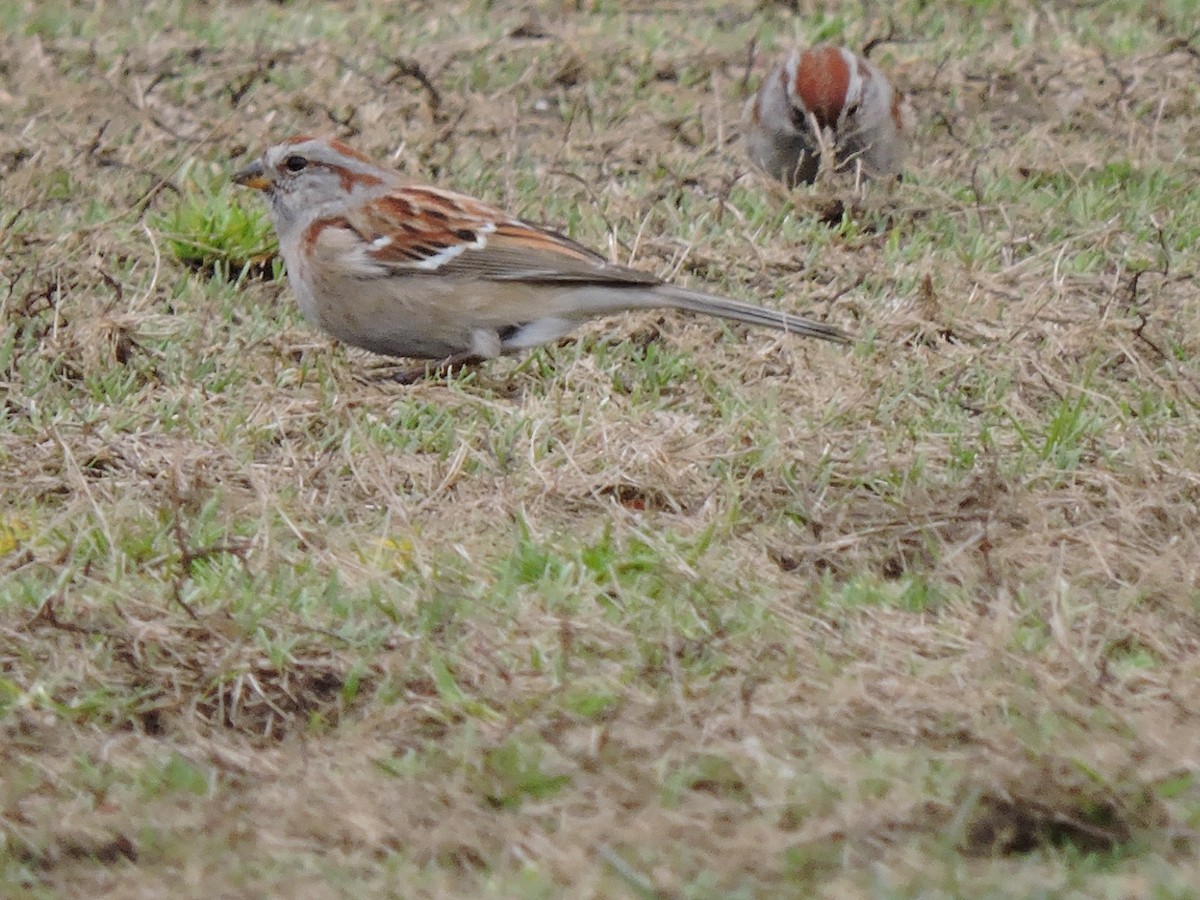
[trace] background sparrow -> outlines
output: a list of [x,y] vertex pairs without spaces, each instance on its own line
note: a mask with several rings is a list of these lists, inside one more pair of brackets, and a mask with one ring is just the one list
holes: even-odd
[[404,374],[403,380],[533,347],[560,338],[587,318],[633,309],[673,307],[842,343],[849,338],[835,326],[664,283],[652,275],[614,264],[561,234],[518,220],[471,197],[434,187],[406,185],[397,172],[383,168],[337,140],[297,137],[276,146],[234,176],[235,182],[267,193],[289,279],[305,317],[344,342],[381,354],[438,361],[425,369]]
[[908,137],[913,127],[913,111],[905,95],[894,88],[882,71],[867,59],[844,47],[822,45],[805,50],[796,49],[767,75],[746,108],[744,119],[745,137],[750,159],[773,177],[783,180],[789,187],[814,181],[819,167],[821,144],[818,134],[831,129],[839,168],[861,161],[865,173],[878,176],[898,175],[907,149]]

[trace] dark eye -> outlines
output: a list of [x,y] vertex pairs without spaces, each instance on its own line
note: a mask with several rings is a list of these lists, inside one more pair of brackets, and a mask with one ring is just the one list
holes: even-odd
[[307,166],[308,162],[303,156],[297,155],[290,155],[284,161],[283,166],[290,172],[296,173],[304,170]]

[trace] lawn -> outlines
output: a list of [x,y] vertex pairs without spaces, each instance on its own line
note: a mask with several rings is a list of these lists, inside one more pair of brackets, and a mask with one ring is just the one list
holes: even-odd
[[[355,3],[11,0],[0,10],[0,895],[13,897],[1200,898],[1200,35],[1194,2],[975,0],[854,4],[728,0]],[[336,343],[301,319],[259,197],[228,178],[267,146],[295,133],[331,134],[413,178],[474,194],[639,268],[696,287],[830,321],[854,334],[849,348],[663,311],[595,321],[554,346],[406,387],[385,379],[384,360]],[[919,125],[903,182],[858,184],[843,172],[790,192],[751,171],[739,141],[740,109],[768,66],[796,42],[861,46],[911,94]]]

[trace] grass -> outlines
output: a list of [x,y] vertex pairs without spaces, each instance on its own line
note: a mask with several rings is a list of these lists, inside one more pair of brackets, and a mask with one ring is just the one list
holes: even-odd
[[[149,5],[14,2],[0,10],[0,379],[0,630],[0,892],[6,896],[1003,897],[1197,897],[1196,621],[1200,609],[1196,333],[1196,53],[1191,4],[899,3],[885,20],[815,4],[658,3],[241,4],[202,8],[171,1]],[[369,378],[377,358],[336,344],[301,321],[258,201],[227,177],[268,143],[295,132],[333,133],[411,175],[483,196],[659,275],[835,321],[859,339],[847,350],[658,311],[593,323],[558,345],[408,388]],[[895,26],[872,55],[910,89],[922,125],[905,181],[862,191],[839,179],[791,194],[749,172],[737,140],[740,106],[767,63],[797,39],[865,43]]]
[[266,275],[265,260],[275,260],[270,273],[277,280],[282,273],[282,264],[273,247],[272,229],[265,212],[259,207],[252,207],[241,201],[231,200],[228,190],[228,172],[216,166],[198,178],[188,171],[186,163],[180,174],[185,185],[183,198],[152,222],[152,229],[166,238],[167,248],[178,261],[197,270],[209,271],[218,278],[232,279],[256,271]]

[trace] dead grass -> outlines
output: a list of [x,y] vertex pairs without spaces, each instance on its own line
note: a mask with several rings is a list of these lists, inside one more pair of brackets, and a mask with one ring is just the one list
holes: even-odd
[[[1196,255],[1200,209],[1195,158],[1200,58],[1188,3],[1045,5],[1009,2],[894,7],[895,36],[874,53],[911,90],[923,124],[909,179],[890,191],[834,181],[791,195],[748,173],[736,139],[739,107],[765,61],[795,38],[865,43],[890,23],[835,4],[323,4],[9,4],[0,17],[0,375],[6,387],[0,429],[0,861],[5,896],[1186,897],[1196,896],[1200,553]],[[304,324],[238,215],[229,248],[216,270],[176,256],[171,242],[210,206],[256,202],[220,184],[234,162],[293,132],[334,132],[416,176],[481,194],[653,271],[831,319],[861,336],[851,351],[654,312],[593,325],[561,345],[462,377],[401,388],[360,378],[376,360],[334,345]]]

